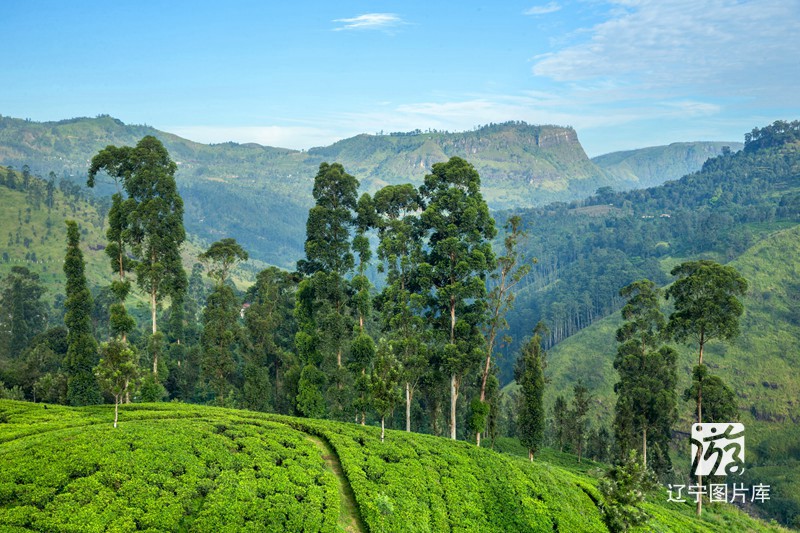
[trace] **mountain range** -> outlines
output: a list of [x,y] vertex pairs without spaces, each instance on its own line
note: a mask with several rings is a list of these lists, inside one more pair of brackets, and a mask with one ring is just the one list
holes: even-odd
[[[50,171],[82,184],[91,157],[107,145],[133,145],[144,135],[158,136],[178,164],[177,182],[185,203],[185,223],[188,231],[206,242],[229,236],[236,238],[255,258],[290,269],[302,255],[306,215],[312,203],[311,192],[313,180],[320,162],[338,162],[361,181],[361,190],[371,193],[385,185],[410,182],[418,185],[434,163],[459,155],[472,163],[481,175],[483,194],[492,210],[525,207],[584,198],[603,186],[619,190],[652,185],[676,178],[699,167],[706,158],[720,153],[724,146],[739,150],[741,143],[688,143],[588,158],[573,128],[557,126],[534,126],[519,122],[492,124],[466,132],[454,133],[434,131],[355,136],[327,146],[300,151],[249,144],[226,143],[209,145],[198,143],[143,125],[129,125],[107,115],[42,123],[0,116],[0,165],[21,169],[26,164],[34,174],[47,175]],[[112,192],[111,184],[100,182],[99,194]]]

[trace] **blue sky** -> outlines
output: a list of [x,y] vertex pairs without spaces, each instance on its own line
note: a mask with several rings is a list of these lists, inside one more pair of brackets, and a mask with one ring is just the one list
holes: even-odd
[[741,141],[745,132],[778,119],[800,119],[800,0],[578,0],[478,2],[401,1],[389,2],[146,1],[62,1],[6,0],[0,3],[0,66],[5,78],[0,89],[0,114],[42,121],[109,114],[129,123],[146,124],[202,142],[239,141],[294,148],[324,145],[356,134],[433,128],[460,131],[491,122],[511,120],[574,126],[589,155],[679,141],[702,140]]

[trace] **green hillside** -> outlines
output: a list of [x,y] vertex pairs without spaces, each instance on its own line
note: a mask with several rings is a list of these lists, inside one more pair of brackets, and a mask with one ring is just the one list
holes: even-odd
[[[374,531],[570,531],[606,531],[596,504],[601,500],[594,478],[542,462],[531,462],[467,444],[423,435],[389,431],[385,443],[379,442],[378,428],[182,404],[135,404],[122,408],[120,428],[113,429],[111,407],[71,408],[0,400],[0,524],[4,531]],[[653,516],[646,530],[716,532],[781,530],[756,521],[730,506],[718,504],[709,507],[701,520],[694,518],[691,504],[666,504],[666,494],[660,490],[650,495],[646,510]]]
[[670,180],[675,180],[700,169],[705,161],[722,154],[725,147],[735,152],[743,148],[742,142],[677,142],[664,146],[658,146],[606,154],[592,158],[592,162],[623,182],[634,182],[640,188],[656,186]]
[[[768,508],[773,514],[787,520],[800,513],[800,469],[800,452],[797,425],[800,420],[800,267],[800,225],[770,234],[729,264],[735,267],[749,283],[749,291],[743,302],[745,311],[741,321],[741,335],[729,345],[713,341],[707,345],[705,360],[708,365],[734,389],[738,399],[740,418],[747,430],[748,477],[763,483],[772,483],[775,496]],[[548,370],[551,380],[547,401],[550,406],[556,394],[569,390],[581,378],[594,394],[597,424],[610,426],[616,399],[613,390],[617,375],[612,365],[616,351],[615,331],[621,323],[620,314],[616,313],[583,330],[555,346],[549,355]],[[689,385],[691,369],[696,362],[696,348],[675,345],[680,355],[678,368],[680,392]],[[692,418],[691,402],[680,402],[681,418],[677,429],[688,433]],[[673,461],[679,471],[688,469],[688,444],[682,440],[678,459]]]
[[[258,259],[289,268],[303,255],[303,233],[307,212],[312,203],[312,182],[321,161],[338,161],[362,182],[362,190],[371,192],[388,183],[420,183],[433,164],[457,155],[468,159],[481,174],[483,192],[492,209],[539,205],[552,201],[583,198],[603,186],[630,188],[636,183],[611,176],[588,159],[573,129],[555,126],[533,126],[522,123],[491,125],[465,133],[434,132],[359,136],[305,152],[247,144],[225,143],[205,146],[147,126],[128,125],[108,116],[40,123],[0,116],[0,165],[20,168],[27,164],[34,174],[45,175],[52,171],[82,184],[91,157],[107,145],[133,145],[146,134],[159,137],[179,167],[176,178],[185,203],[187,231],[211,242],[222,236],[233,236]],[[111,186],[100,184],[100,192],[111,192]]]
[[[538,260],[518,297],[509,319],[513,336],[518,340],[529,334],[533,325],[544,319],[550,328],[550,345],[558,343],[600,319],[618,311],[623,303],[617,291],[636,280],[647,278],[660,285],[670,282],[669,269],[687,258],[707,257],[724,263],[735,259],[771,232],[800,224],[800,144],[777,139],[773,145],[760,147],[753,144],[741,151],[728,153],[708,160],[699,171],[656,187],[620,192],[601,190],[585,201],[551,204],[545,207],[497,213],[498,220],[518,214],[529,234],[523,245],[525,255]],[[503,364],[506,379],[510,379],[510,367]]]
[[[2,182],[0,186],[0,279],[6,276],[13,266],[22,266],[39,275],[41,281],[47,289],[46,300],[52,303],[56,295],[63,293],[64,282],[63,265],[66,243],[66,231],[65,220],[75,219],[81,227],[81,246],[86,263],[86,274],[91,286],[106,286],[112,279],[108,258],[105,253],[107,223],[106,219],[107,203],[93,198],[88,200],[77,188],[66,187],[64,191],[55,189],[52,206],[41,200],[35,200],[36,194],[32,192],[38,188],[46,189],[45,181],[32,178],[32,185],[28,191],[9,188]],[[204,241],[191,234],[182,249],[184,267],[189,273],[199,254],[208,246]],[[255,278],[254,274],[265,265],[257,260],[252,260],[247,264],[239,267],[235,274],[237,284],[243,287],[251,284]],[[141,298],[135,290],[133,296],[134,303]],[[15,171],[16,178],[21,181],[21,174]]]

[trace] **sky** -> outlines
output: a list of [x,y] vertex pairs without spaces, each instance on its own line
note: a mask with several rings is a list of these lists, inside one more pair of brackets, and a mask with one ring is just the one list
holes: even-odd
[[695,140],[742,141],[744,133],[777,120],[800,120],[800,0],[661,0],[399,1],[153,1],[147,0],[81,1],[3,0],[0,4],[0,73],[0,115],[43,121],[108,114],[131,124],[145,124],[200,142],[250,142],[295,149],[322,146],[356,134],[431,129],[463,132],[491,122],[514,120],[574,127],[588,155]]

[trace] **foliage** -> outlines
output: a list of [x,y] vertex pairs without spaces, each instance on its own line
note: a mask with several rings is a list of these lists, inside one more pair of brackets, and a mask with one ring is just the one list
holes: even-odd
[[[736,397],[733,391],[720,377],[711,375],[706,364],[695,366],[692,373],[692,385],[684,391],[683,397],[684,401],[697,401],[702,390],[702,421],[713,423],[718,422],[729,422],[739,420]],[[697,407],[699,413],[700,406]]]
[[461,379],[482,358],[480,326],[484,319],[486,311],[486,277],[496,264],[490,241],[496,234],[494,221],[480,192],[480,177],[473,167],[464,160],[456,157],[445,163],[436,163],[420,189],[425,208],[421,215],[422,226],[428,234],[428,245],[423,266],[426,289],[430,293],[429,316],[434,323],[440,349],[443,370],[450,375],[451,406],[450,413],[450,437],[456,439],[456,407]]
[[389,349],[388,344],[384,341],[379,345],[375,362],[371,375],[370,389],[373,405],[381,419],[381,441],[384,441],[384,422],[387,415],[391,413],[394,407],[400,400],[400,395],[398,387],[401,374],[401,366]]
[[523,346],[515,370],[515,380],[520,385],[519,406],[517,412],[517,433],[522,443],[528,450],[528,455],[531,461],[543,443],[545,426],[545,413],[543,399],[545,383],[546,354],[541,345],[542,340],[538,327],[535,334]]
[[218,285],[209,296],[203,314],[203,330],[201,335],[202,357],[202,371],[204,376],[210,383],[216,395],[216,401],[218,405],[225,405],[225,396],[230,386],[229,377],[236,369],[237,363],[235,358],[236,348],[241,339],[241,328],[239,324],[239,317],[240,307],[233,291],[229,285]]
[[607,528],[613,532],[627,531],[630,527],[641,525],[650,517],[641,507],[646,493],[653,490],[657,486],[655,477],[637,457],[635,450],[630,450],[621,464],[611,468],[599,484],[599,488],[604,500],[600,505]]
[[98,346],[92,334],[90,317],[92,305],[92,298],[85,279],[83,256],[79,246],[80,236],[77,222],[67,220],[67,250],[63,267],[66,278],[65,323],[68,330],[65,365],[68,376],[67,400],[72,405],[86,405],[99,403],[101,399],[95,377],[92,371],[98,360]]
[[[42,531],[135,531],[144,529],[166,531],[336,531],[339,501],[334,474],[325,468],[321,455],[304,434],[283,424],[252,418],[248,414],[173,407],[162,411],[143,406],[128,406],[128,422],[115,431],[108,421],[108,409],[78,412],[52,408],[45,412],[59,415],[35,425],[41,406],[26,408],[12,407],[11,428],[34,429],[37,448],[48,453],[34,453],[24,440],[7,440],[9,424],[0,425],[0,491],[0,524]],[[62,431],[38,433],[48,426]]]
[[614,387],[617,397],[614,422],[614,434],[619,454],[624,457],[633,449],[640,449],[644,466],[648,468],[648,451],[650,451],[651,469],[663,474],[670,469],[670,459],[667,452],[672,435],[672,427],[677,418],[677,367],[677,352],[662,344],[666,322],[659,306],[660,290],[649,280],[640,280],[621,289],[620,295],[629,299],[622,311],[622,316],[626,321],[617,331],[617,340],[620,344],[614,362],[614,366],[620,377]]
[[691,340],[699,346],[699,355],[698,364],[703,365],[703,350],[705,343],[712,339],[730,340],[739,334],[739,319],[744,309],[739,299],[747,290],[747,282],[732,266],[724,266],[709,260],[684,262],[672,269],[671,274],[678,277],[677,281],[670,286],[666,293],[666,297],[674,300],[675,311],[670,315],[668,328],[671,334],[678,341]]
[[[87,185],[93,188],[98,173],[104,171],[120,183],[128,197],[124,201],[119,197],[112,207],[109,236],[116,249],[111,252],[113,257],[123,257],[126,244],[136,258],[134,265],[137,284],[150,298],[152,333],[157,333],[157,305],[164,297],[169,296],[180,301],[187,287],[187,278],[182,266],[180,248],[186,237],[183,221],[183,201],[178,192],[174,176],[177,166],[161,142],[153,136],[147,134],[134,147],[109,145],[93,157],[89,168]],[[159,376],[158,362],[159,352],[153,352],[153,375]],[[120,282],[124,277],[124,263],[120,258]]]
[[[750,151],[728,152],[708,160],[701,170],[657,187],[626,192],[599,190],[591,197],[579,202],[552,204],[541,208],[511,211],[495,215],[499,223],[512,216],[521,216],[523,229],[534,229],[521,251],[527,257],[537,257],[538,261],[517,297],[517,304],[508,317],[513,337],[520,339],[533,323],[544,320],[551,326],[551,336],[545,341],[548,348],[605,316],[617,312],[625,302],[618,294],[619,288],[646,277],[661,286],[670,282],[669,269],[683,260],[700,257],[726,262],[735,258],[772,231],[789,227],[800,221],[800,186],[796,179],[800,156],[797,144]],[[501,368],[503,379],[509,379],[512,372],[511,363],[505,363]]]
[[[134,404],[126,407],[126,422],[115,431],[110,423],[110,405],[77,409],[0,400],[0,525],[37,531],[86,530],[293,531],[335,531],[342,506],[334,468],[327,468],[323,456],[333,455],[341,463],[340,482],[352,488],[356,506],[351,510],[368,531],[554,531],[606,531],[596,503],[602,501],[592,478],[547,463],[531,462],[470,445],[424,435],[393,432],[385,444],[379,441],[379,428],[182,404]],[[662,503],[667,496],[662,492],[645,506],[655,530],[713,532],[775,529],[727,506],[710,509],[702,521],[694,519],[688,506]],[[330,444],[332,452],[323,452],[312,440],[316,437]]]
[[100,385],[104,391],[112,395],[115,401],[115,412],[114,427],[117,427],[117,409],[122,398],[134,384],[139,374],[136,355],[133,348],[127,342],[116,339],[100,345],[100,360],[94,371]]
[[212,243],[208,249],[198,257],[201,262],[207,265],[207,270],[208,276],[215,280],[219,286],[224,285],[229,278],[231,270],[238,262],[247,260],[249,256],[247,252],[232,238],[226,238]]
[[45,292],[40,280],[39,275],[22,266],[14,266],[9,273],[2,281],[0,296],[0,349],[5,356],[13,359],[18,358],[36,335],[44,330],[47,320],[47,304],[41,300]]

